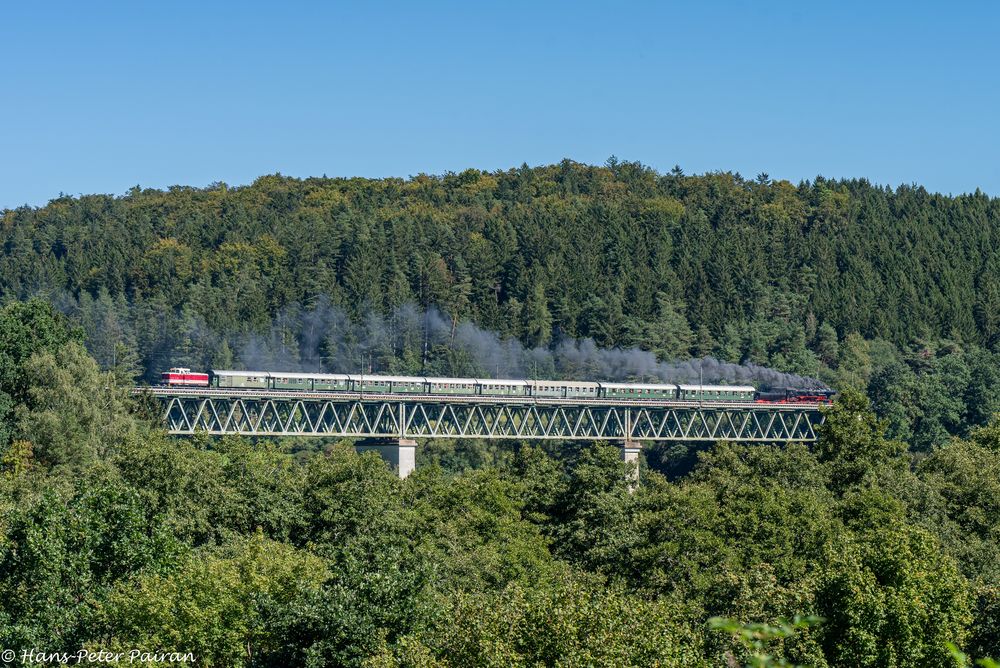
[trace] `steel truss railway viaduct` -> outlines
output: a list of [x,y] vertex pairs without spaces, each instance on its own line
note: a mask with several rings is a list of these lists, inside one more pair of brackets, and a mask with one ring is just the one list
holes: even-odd
[[814,441],[823,416],[816,404],[776,404],[555,399],[538,398],[360,394],[356,393],[310,393],[293,391],[150,387],[134,389],[136,394],[150,396],[161,404],[163,421],[170,434],[189,435],[199,432],[274,437],[342,437],[359,439],[357,450],[375,449],[404,477],[414,470],[416,439],[460,438],[539,440],[602,440],[620,444],[625,461],[637,461],[643,442],[670,441],[713,441],[770,442]]

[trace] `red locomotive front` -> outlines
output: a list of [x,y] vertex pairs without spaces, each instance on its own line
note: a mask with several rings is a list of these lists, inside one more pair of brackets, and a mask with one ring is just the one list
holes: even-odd
[[161,374],[161,380],[164,385],[173,386],[196,386],[207,387],[209,384],[209,375],[206,373],[193,372],[187,368],[171,368],[170,370]]

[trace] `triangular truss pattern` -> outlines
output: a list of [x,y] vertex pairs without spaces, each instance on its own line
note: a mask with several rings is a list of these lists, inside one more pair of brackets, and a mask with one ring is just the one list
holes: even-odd
[[815,441],[817,427],[824,419],[815,407],[719,406],[633,406],[586,404],[464,402],[456,400],[437,401],[365,399],[191,396],[163,396],[165,426],[171,434],[191,434],[199,432],[269,436],[319,436],[417,438],[451,437],[462,438],[663,441]]

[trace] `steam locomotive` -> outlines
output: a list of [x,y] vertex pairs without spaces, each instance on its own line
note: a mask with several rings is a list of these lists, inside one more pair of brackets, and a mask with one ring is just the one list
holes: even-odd
[[738,402],[770,404],[808,403],[830,404],[834,395],[832,390],[786,388],[761,392],[752,386],[595,382],[555,380],[537,380],[446,378],[356,374],[334,374],[254,371],[212,370],[208,373],[193,372],[187,368],[172,368],[161,376],[162,385],[173,387],[205,387],[243,389],[263,389],[317,392],[339,392],[389,394],[564,398]]
[[756,391],[755,403],[776,404],[789,404],[793,403],[800,404],[804,403],[831,404],[835,395],[835,391],[828,388],[818,389],[783,388],[775,390]]

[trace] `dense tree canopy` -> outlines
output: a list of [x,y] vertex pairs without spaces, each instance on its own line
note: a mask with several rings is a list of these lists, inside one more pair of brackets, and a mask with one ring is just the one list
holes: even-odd
[[[167,366],[218,367],[256,363],[246,335],[267,333],[286,364],[299,365],[308,346],[310,365],[430,373],[489,373],[441,349],[430,350],[419,331],[402,340],[382,332],[366,336],[350,359],[343,359],[343,336],[290,325],[298,310],[329,303],[360,322],[408,304],[441,309],[454,324],[463,319],[534,346],[589,336],[600,346],[640,346],[665,359],[707,355],[820,377],[835,387],[869,388],[879,414],[890,419],[894,433],[921,450],[984,424],[998,407],[990,388],[1000,376],[996,347],[1000,341],[1000,203],[980,193],[947,198],[910,185],[891,190],[860,180],[771,181],[722,172],[689,177],[677,169],[663,176],[637,163],[612,160],[598,168],[567,161],[551,166],[394,179],[260,178],[250,186],[132,190],[124,196],[59,197],[43,207],[0,212],[0,299],[9,301],[44,294],[83,325],[89,349],[101,365],[123,379],[140,373],[150,379]],[[387,329],[407,330],[395,315]]]
[[[689,473],[671,480],[647,469],[637,491],[616,449],[606,444],[518,446],[496,466],[444,468],[431,462],[402,482],[374,453],[359,455],[342,442],[311,452],[235,438],[171,440],[154,428],[71,336],[51,350],[42,346],[21,363],[26,390],[12,412],[12,435],[0,459],[0,645],[62,651],[141,648],[194,653],[202,666],[282,666],[621,665],[626,666],[807,665],[821,667],[954,665],[948,642],[979,656],[1000,650],[997,477],[1000,466],[998,422],[917,458],[888,434],[862,395],[850,392],[830,411],[816,447],[716,444],[701,452]],[[37,316],[48,308],[38,301],[26,308]],[[785,621],[815,615],[810,624]]]
[[[835,339],[853,332],[906,345],[917,335],[993,344],[999,300],[998,203],[980,194],[952,198],[931,194],[918,187],[878,188],[865,181],[753,182],[725,173],[688,177],[676,172],[663,176],[638,164],[616,161],[601,169],[566,161],[555,166],[382,180],[263,177],[248,187],[173,188],[167,191],[133,189],[125,196],[62,197],[41,208],[4,211],[0,291],[9,297],[65,291],[78,298],[128,300],[154,312],[186,306],[216,331],[228,333],[266,324],[284,303],[310,303],[323,294],[359,313],[412,301],[437,305],[502,332],[545,340],[554,335],[592,336],[604,345],[634,339],[633,323],[651,323],[685,353],[695,341],[687,330],[740,346],[742,353],[794,355],[797,327],[832,362]],[[767,332],[761,320],[786,331]]]
[[[893,191],[859,181],[774,182],[728,174],[660,175],[637,164],[611,160],[603,168],[575,164],[382,180],[263,177],[247,188],[134,190],[123,196],[60,197],[44,207],[4,211],[0,231],[0,647],[43,647],[48,651],[137,648],[195,653],[204,666],[805,665],[819,667],[961,665],[947,642],[976,657],[1000,654],[1000,394],[999,203],[980,194],[949,198],[906,186]],[[534,346],[557,346],[573,337],[590,337],[600,346],[640,346],[662,359],[707,355],[818,376],[842,391],[813,446],[718,443],[653,450],[643,462],[638,490],[613,444],[421,442],[420,468],[403,482],[374,454],[356,455],[350,443],[259,442],[240,438],[168,439],[126,390],[135,378],[177,363],[198,367],[249,364],[263,351],[282,364],[328,368],[342,362],[380,371],[489,372],[452,342],[489,330]],[[444,337],[428,337],[428,306],[439,308]],[[318,317],[333,308],[347,319]]]

